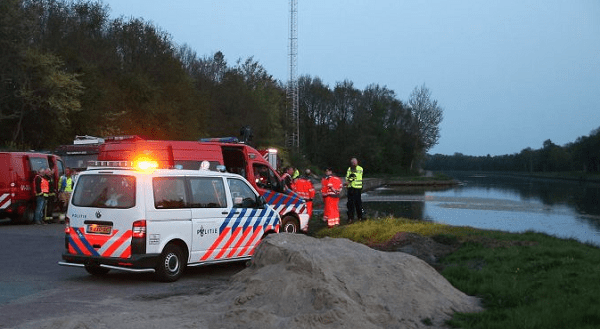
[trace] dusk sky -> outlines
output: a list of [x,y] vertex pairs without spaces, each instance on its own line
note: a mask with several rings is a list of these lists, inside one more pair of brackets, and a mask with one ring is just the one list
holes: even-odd
[[[333,90],[337,81],[350,80],[360,90],[371,84],[377,84],[395,91],[397,98],[406,102],[414,88],[425,84],[444,111],[439,144],[430,150],[430,154],[500,155],[517,153],[528,147],[539,149],[547,138],[558,145],[563,145],[589,133],[600,126],[600,0],[509,0],[491,1],[469,0],[452,1],[434,0],[298,0],[298,74],[319,77]],[[234,66],[237,60],[252,56],[275,78],[284,82],[288,80],[289,0],[103,0],[110,8],[111,18],[126,17],[142,18],[170,34],[177,45],[188,44],[201,58],[222,51],[229,65]]]

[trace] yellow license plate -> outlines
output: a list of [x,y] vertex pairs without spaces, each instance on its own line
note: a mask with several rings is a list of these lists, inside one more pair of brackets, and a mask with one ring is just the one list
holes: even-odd
[[110,234],[111,232],[111,226],[103,225],[92,224],[87,226],[87,233],[104,234]]

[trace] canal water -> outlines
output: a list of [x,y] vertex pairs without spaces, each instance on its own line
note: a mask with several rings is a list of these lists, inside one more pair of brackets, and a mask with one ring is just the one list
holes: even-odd
[[469,226],[477,228],[519,232],[532,231],[541,232],[563,238],[570,238],[600,246],[600,184],[584,183],[569,181],[470,173],[453,173],[448,174],[460,181],[460,185],[442,189],[424,188],[410,188],[388,185],[363,193],[362,197],[366,215],[377,217],[389,215],[421,220],[425,220],[457,226]]

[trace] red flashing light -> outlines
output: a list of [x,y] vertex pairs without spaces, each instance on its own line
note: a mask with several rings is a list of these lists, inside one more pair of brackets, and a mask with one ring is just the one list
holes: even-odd
[[158,169],[158,163],[152,159],[148,157],[144,156],[139,156],[134,162],[134,167],[136,170],[143,171],[152,171]]

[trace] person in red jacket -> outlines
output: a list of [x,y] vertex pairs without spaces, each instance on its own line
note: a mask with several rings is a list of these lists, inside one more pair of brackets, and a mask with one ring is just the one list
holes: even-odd
[[323,220],[327,222],[329,228],[340,225],[339,207],[338,207],[340,194],[342,189],[342,181],[337,177],[333,175],[332,168],[328,167],[325,171],[326,176],[322,180],[322,185],[321,192],[323,197],[324,203],[324,209]]
[[306,169],[304,175],[298,178],[294,184],[294,191],[301,197],[306,201],[307,208],[309,216],[312,217],[313,201],[315,194],[315,190],[312,183],[310,179],[311,173],[310,169]]

